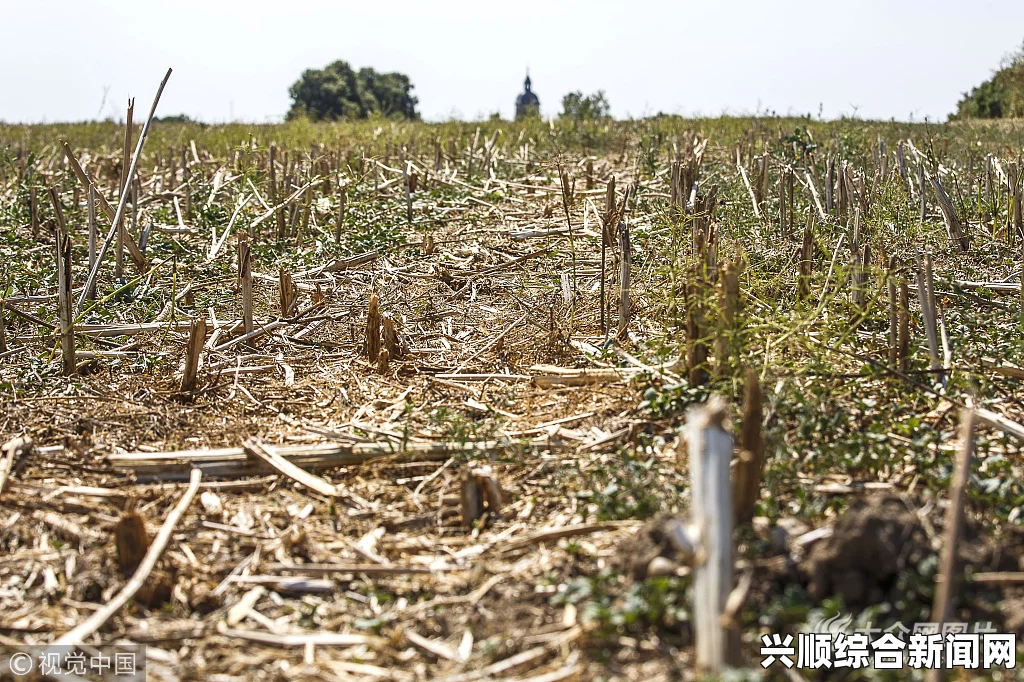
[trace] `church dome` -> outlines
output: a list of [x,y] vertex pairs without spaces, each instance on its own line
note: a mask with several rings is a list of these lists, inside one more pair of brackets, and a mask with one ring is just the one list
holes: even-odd
[[532,83],[528,73],[524,82],[524,91],[516,98],[516,121],[528,116],[539,116],[539,99],[536,94],[532,91]]

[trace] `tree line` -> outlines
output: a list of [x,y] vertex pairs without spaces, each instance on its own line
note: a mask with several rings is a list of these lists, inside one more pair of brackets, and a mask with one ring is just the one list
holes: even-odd
[[1024,44],[1021,49],[1006,57],[990,78],[963,95],[951,119],[988,118],[1024,118]]
[[[365,119],[375,116],[398,119],[415,120],[420,117],[416,107],[418,100],[412,93],[414,87],[408,75],[396,72],[379,73],[368,66],[355,71],[347,61],[338,60],[321,69],[307,69],[288,90],[293,103],[287,114],[287,119],[305,118],[314,121],[327,121]],[[610,119],[610,105],[603,90],[589,95],[576,91],[563,96],[561,117],[573,121]]]

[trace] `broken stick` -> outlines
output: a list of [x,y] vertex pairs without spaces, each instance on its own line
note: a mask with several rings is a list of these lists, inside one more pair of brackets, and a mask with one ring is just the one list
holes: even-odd
[[[128,193],[124,192],[120,198],[117,209],[113,218],[111,227],[106,236],[97,255],[96,263],[90,270],[86,283],[78,303],[79,308],[83,305],[88,292],[94,288],[99,268],[121,222],[127,202]],[[154,118],[156,108],[164,88],[172,72],[169,68],[159,86],[135,150],[125,183],[130,185],[134,178],[145,141]]]
[[693,619],[697,668],[706,673],[720,673],[728,662],[728,633],[722,617],[732,585],[732,515],[729,470],[733,447],[732,437],[726,430],[727,406],[721,398],[713,395],[706,405],[693,408],[688,415],[687,428],[691,474],[692,514],[705,560],[694,568],[694,588]]
[[202,475],[198,468],[191,471],[189,486],[178,502],[168,515],[145,555],[132,577],[113,598],[84,621],[52,643],[52,651],[59,651],[58,647],[75,646],[81,645],[114,615],[142,588],[170,540],[177,524],[198,492]]
[[[931,617],[931,621],[940,625],[948,620],[953,594],[953,584],[956,571],[956,561],[959,541],[963,526],[963,509],[965,490],[969,476],[974,447],[974,426],[976,418],[974,411],[968,407],[961,412],[960,427],[960,445],[950,490],[940,564],[940,571],[936,578],[936,588]],[[929,682],[940,682],[942,678],[941,668],[935,668],[930,672]]]
[[328,497],[333,498],[339,496],[340,492],[336,486],[321,478],[302,469],[276,452],[269,446],[253,441],[248,441],[243,445],[246,452],[261,459],[282,474],[292,479],[308,488]]

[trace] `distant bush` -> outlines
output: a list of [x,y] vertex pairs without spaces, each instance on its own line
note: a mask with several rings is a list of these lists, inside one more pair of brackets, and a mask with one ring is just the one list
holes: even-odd
[[610,105],[602,89],[593,94],[585,97],[581,91],[571,92],[565,95],[562,100],[563,110],[559,118],[575,121],[588,121],[601,120],[610,118]]
[[185,124],[194,122],[187,114],[178,114],[177,115],[173,115],[161,117],[155,117],[153,122],[162,123],[178,123]]
[[1021,50],[1005,58],[1000,67],[990,78],[964,95],[958,104],[956,113],[950,119],[983,118],[1017,118],[1024,117],[1024,45]]
[[413,88],[409,77],[400,73],[378,73],[370,68],[362,68],[356,73],[347,62],[339,60],[322,69],[307,69],[288,91],[294,103],[287,114],[288,119],[304,117],[314,121],[348,119],[367,119],[374,113],[389,117],[413,120],[419,118],[415,108],[418,100],[410,94]]

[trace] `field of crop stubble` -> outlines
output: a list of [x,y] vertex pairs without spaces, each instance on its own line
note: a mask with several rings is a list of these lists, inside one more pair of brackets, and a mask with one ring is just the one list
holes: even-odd
[[[1024,538],[1021,532],[1024,351],[1020,295],[1022,126],[734,118],[593,123],[535,122],[233,125],[153,124],[125,189],[143,120],[137,113],[129,141],[124,123],[0,127],[0,440],[0,645],[132,641],[147,644],[152,679],[449,680],[676,679],[729,661],[759,670],[761,634],[798,632],[837,614],[877,628],[926,621],[991,622],[998,631],[1024,633]],[[722,447],[722,430],[734,436],[730,477],[693,497],[691,455]],[[679,537],[691,520],[703,520],[692,549]],[[848,679],[889,679],[871,670],[849,673]],[[725,653],[698,654],[709,643],[726,642]]]

